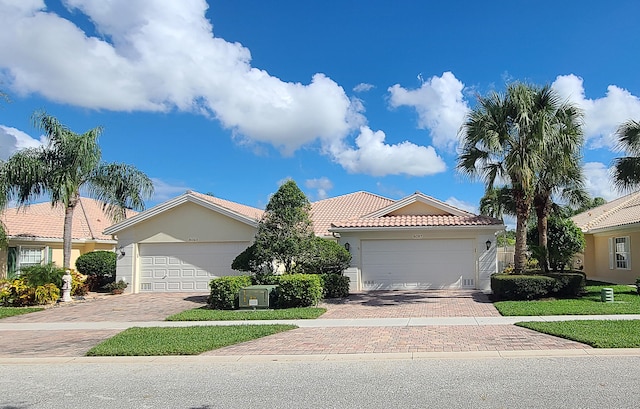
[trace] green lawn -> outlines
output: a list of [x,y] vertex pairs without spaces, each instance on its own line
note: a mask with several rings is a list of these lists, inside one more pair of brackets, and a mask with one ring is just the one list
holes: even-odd
[[0,319],[18,315],[20,315],[40,311],[44,310],[44,308],[38,307],[27,307],[23,308],[11,307],[0,307]]
[[584,343],[597,348],[640,348],[640,320],[622,320],[618,321],[608,320],[580,320],[576,321],[548,322],[522,322],[515,324],[519,326],[532,329],[536,331]]
[[241,325],[237,326],[200,326],[176,328],[162,328],[158,327],[142,328],[137,327],[128,329],[104,341],[88,351],[86,356],[148,356],[171,355],[195,355],[208,351],[293,329],[298,327],[291,325]]
[[[527,301],[505,301],[495,302],[494,305],[503,316],[562,315],[599,315],[622,314],[640,314],[640,298],[634,287],[619,285],[589,285],[585,287],[586,294],[579,298],[573,299],[562,299]],[[614,303],[609,303],[602,302],[600,296],[601,289],[606,287],[614,289]]]
[[326,312],[326,308],[295,308],[275,310],[216,310],[203,307],[189,310],[167,317],[166,321],[221,321],[244,320],[274,320],[297,319],[315,319]]

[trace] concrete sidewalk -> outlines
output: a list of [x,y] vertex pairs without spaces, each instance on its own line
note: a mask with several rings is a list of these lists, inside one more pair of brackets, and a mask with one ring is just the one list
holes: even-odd
[[0,331],[49,331],[72,330],[123,330],[134,327],[174,327],[207,326],[254,325],[277,324],[286,324],[295,325],[301,328],[361,327],[417,327],[440,326],[489,326],[512,325],[518,322],[547,321],[594,320],[640,320],[640,314],[636,315],[572,315],[550,316],[454,317],[422,318],[382,318],[336,319],[274,320],[206,321],[142,321],[136,322],[114,321],[76,322],[0,322]]

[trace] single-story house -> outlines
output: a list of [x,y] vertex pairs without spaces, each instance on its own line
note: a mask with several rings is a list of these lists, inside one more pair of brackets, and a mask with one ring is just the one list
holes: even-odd
[[[312,203],[311,217],[316,235],[337,241],[352,253],[352,263],[345,273],[351,278],[352,290],[432,288],[466,288],[489,289],[490,275],[496,272],[496,233],[504,229],[503,223],[498,219],[472,214],[420,193],[413,194],[400,200],[393,200],[365,192],[357,192]],[[207,291],[209,280],[218,276],[242,274],[231,269],[232,260],[252,243],[263,210],[195,192],[188,192],[107,228],[105,234],[117,236],[118,248],[122,248],[125,255],[118,260],[117,277],[130,283],[128,290],[135,292]]]
[[[34,204],[20,208],[7,208],[0,214],[0,218],[4,224],[8,238],[8,248],[0,251],[0,277],[7,277],[7,273],[13,273],[26,266],[55,262],[59,266],[63,266],[63,249],[64,207],[60,205],[52,207],[50,202]],[[117,241],[111,236],[102,232],[113,223],[110,217],[104,213],[101,202],[85,197],[81,197],[73,215],[72,230],[72,241],[71,266],[75,267],[75,260],[82,254],[97,250],[115,251]],[[131,211],[130,215],[136,214]]]
[[588,278],[623,284],[633,284],[640,275],[640,192],[635,192],[574,216],[572,219],[583,232],[585,239],[585,248],[583,256],[583,268]]

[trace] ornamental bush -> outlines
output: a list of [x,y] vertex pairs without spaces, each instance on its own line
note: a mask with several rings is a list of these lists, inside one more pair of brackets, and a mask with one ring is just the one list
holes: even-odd
[[342,274],[330,273],[322,274],[320,276],[323,288],[323,298],[343,298],[348,296],[349,292],[349,277],[343,276]]
[[0,284],[0,305],[18,307],[38,305],[42,305],[52,303],[58,300],[60,296],[60,290],[55,284],[49,283],[37,286],[30,286],[24,279],[16,279],[11,281],[3,280]]
[[309,247],[309,253],[299,261],[300,267],[304,273],[320,274],[327,273],[335,273],[340,274],[349,266],[351,259],[351,254],[341,245],[334,241],[315,236],[310,242]]
[[51,262],[45,265],[35,265],[22,268],[20,272],[20,277],[28,286],[35,287],[47,284],[52,283],[59,288],[62,286],[62,277],[65,272],[64,268],[57,267],[55,263]]
[[77,259],[75,264],[78,272],[88,276],[87,281],[90,291],[96,291],[108,284],[114,282],[116,277],[116,270],[117,254],[111,251],[95,251],[83,254]]
[[239,292],[241,288],[249,286],[252,284],[251,277],[246,275],[240,276],[226,276],[213,279],[210,283],[210,295],[208,299],[208,303],[211,308],[224,310],[237,309],[239,306]]
[[552,292],[555,284],[555,279],[546,276],[536,275],[512,275],[496,274],[491,276],[491,288],[496,299],[505,300],[528,300],[545,297]]
[[276,304],[278,308],[287,308],[306,307],[316,305],[320,301],[323,291],[321,280],[319,275],[311,274],[285,274],[283,275],[273,275],[266,277],[266,284],[274,284],[279,286],[276,290]]

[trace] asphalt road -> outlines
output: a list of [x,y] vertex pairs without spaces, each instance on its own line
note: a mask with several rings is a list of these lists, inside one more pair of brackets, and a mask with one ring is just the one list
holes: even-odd
[[438,359],[361,361],[278,362],[219,363],[191,358],[161,359],[153,363],[136,360],[124,362],[45,364],[0,364],[0,409],[49,408],[269,408],[537,408],[638,408],[638,388],[640,384],[640,357],[591,357]]

